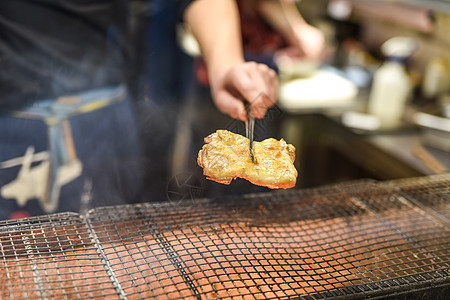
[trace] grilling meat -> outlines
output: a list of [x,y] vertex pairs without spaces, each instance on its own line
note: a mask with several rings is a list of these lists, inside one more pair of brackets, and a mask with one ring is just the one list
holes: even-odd
[[252,162],[249,152],[249,141],[246,137],[224,130],[218,130],[204,139],[205,144],[199,152],[197,161],[199,165],[208,179],[224,184],[230,184],[232,180],[238,177],[245,179],[256,185],[268,187],[273,189],[282,188],[290,188],[295,186],[298,173],[293,164],[295,160],[295,148],[292,144],[287,144],[283,139],[279,140],[272,138],[267,139],[261,142],[254,142],[253,147],[253,151],[255,159],[255,163]]

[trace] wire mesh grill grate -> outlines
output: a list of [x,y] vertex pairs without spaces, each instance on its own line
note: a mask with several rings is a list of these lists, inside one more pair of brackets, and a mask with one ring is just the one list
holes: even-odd
[[402,180],[395,180],[388,183],[393,186],[406,195],[409,200],[413,201],[418,205],[428,209],[432,210],[434,214],[437,214],[448,223],[450,223],[450,183],[449,185],[450,177],[450,173],[446,174],[425,177],[401,179]]
[[[71,214],[50,216],[36,224],[7,222],[0,224],[4,271],[0,267],[0,287],[4,297],[15,293],[22,284],[29,284],[28,296],[79,295],[91,298],[99,297],[137,299],[147,298],[168,299],[288,299],[296,298],[315,299],[347,297],[373,297],[400,294],[430,286],[448,288],[450,284],[450,244],[449,225],[407,199],[413,187],[405,183],[393,187],[393,182],[387,184],[370,181],[360,181],[345,184],[299,191],[284,191],[222,199],[201,199],[188,204],[178,203],[145,204],[99,208],[88,212],[86,226],[82,218]],[[434,191],[448,201],[448,182],[441,181]],[[41,235],[34,234],[31,245],[18,238],[30,234],[30,228],[39,228]],[[23,269],[19,275],[21,281],[11,282],[14,267]],[[79,276],[80,282],[74,282]]]
[[78,297],[86,298],[105,297],[109,295],[118,295],[111,281],[91,239],[85,221],[76,214],[68,213],[49,216],[44,216],[18,220],[2,222],[0,228],[0,249],[2,256],[0,263],[0,299],[42,299],[55,298],[64,299]]

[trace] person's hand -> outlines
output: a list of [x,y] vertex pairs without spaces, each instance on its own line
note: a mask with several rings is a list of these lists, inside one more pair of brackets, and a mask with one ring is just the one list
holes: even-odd
[[234,118],[241,120],[246,120],[246,111],[244,102],[251,104],[251,114],[256,118],[263,118],[268,108],[275,104],[277,97],[278,89],[277,74],[266,65],[253,62],[244,62],[238,7],[235,0],[206,0],[191,2],[185,12],[184,18],[190,27],[200,46],[202,56],[206,64],[211,91],[216,107],[222,112]]
[[306,23],[297,25],[293,29],[294,33],[293,36],[294,38],[291,44],[297,48],[300,52],[300,56],[306,60],[317,61],[321,61],[323,58],[323,53],[325,42],[325,40],[323,32],[317,28]]
[[277,102],[278,83],[276,73],[266,65],[253,62],[247,62],[232,66],[216,76],[212,75],[210,77],[211,88],[212,94],[215,104],[220,111],[236,119],[246,121],[246,115],[245,104],[251,103],[251,112],[255,118],[263,118],[267,110]]

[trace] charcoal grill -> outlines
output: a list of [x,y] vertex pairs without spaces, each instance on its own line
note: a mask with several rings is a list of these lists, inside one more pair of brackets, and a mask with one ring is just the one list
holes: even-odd
[[95,208],[85,216],[67,213],[0,222],[0,233],[2,258],[0,264],[0,298],[56,299],[74,298],[147,299],[295,299],[384,298],[388,297],[444,299],[450,291],[450,243],[449,227],[450,175],[383,182],[364,180],[311,189],[275,192],[220,199],[200,199],[187,203],[157,203]]

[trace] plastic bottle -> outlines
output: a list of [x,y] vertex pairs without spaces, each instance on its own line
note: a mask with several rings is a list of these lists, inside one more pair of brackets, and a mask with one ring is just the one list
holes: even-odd
[[396,37],[389,40],[383,44],[381,49],[387,60],[375,72],[369,98],[368,109],[368,113],[375,116],[379,119],[381,129],[392,129],[399,126],[401,122],[407,100],[411,90],[411,85],[405,67],[405,60],[411,56],[415,49],[415,43],[413,39],[400,37]]

